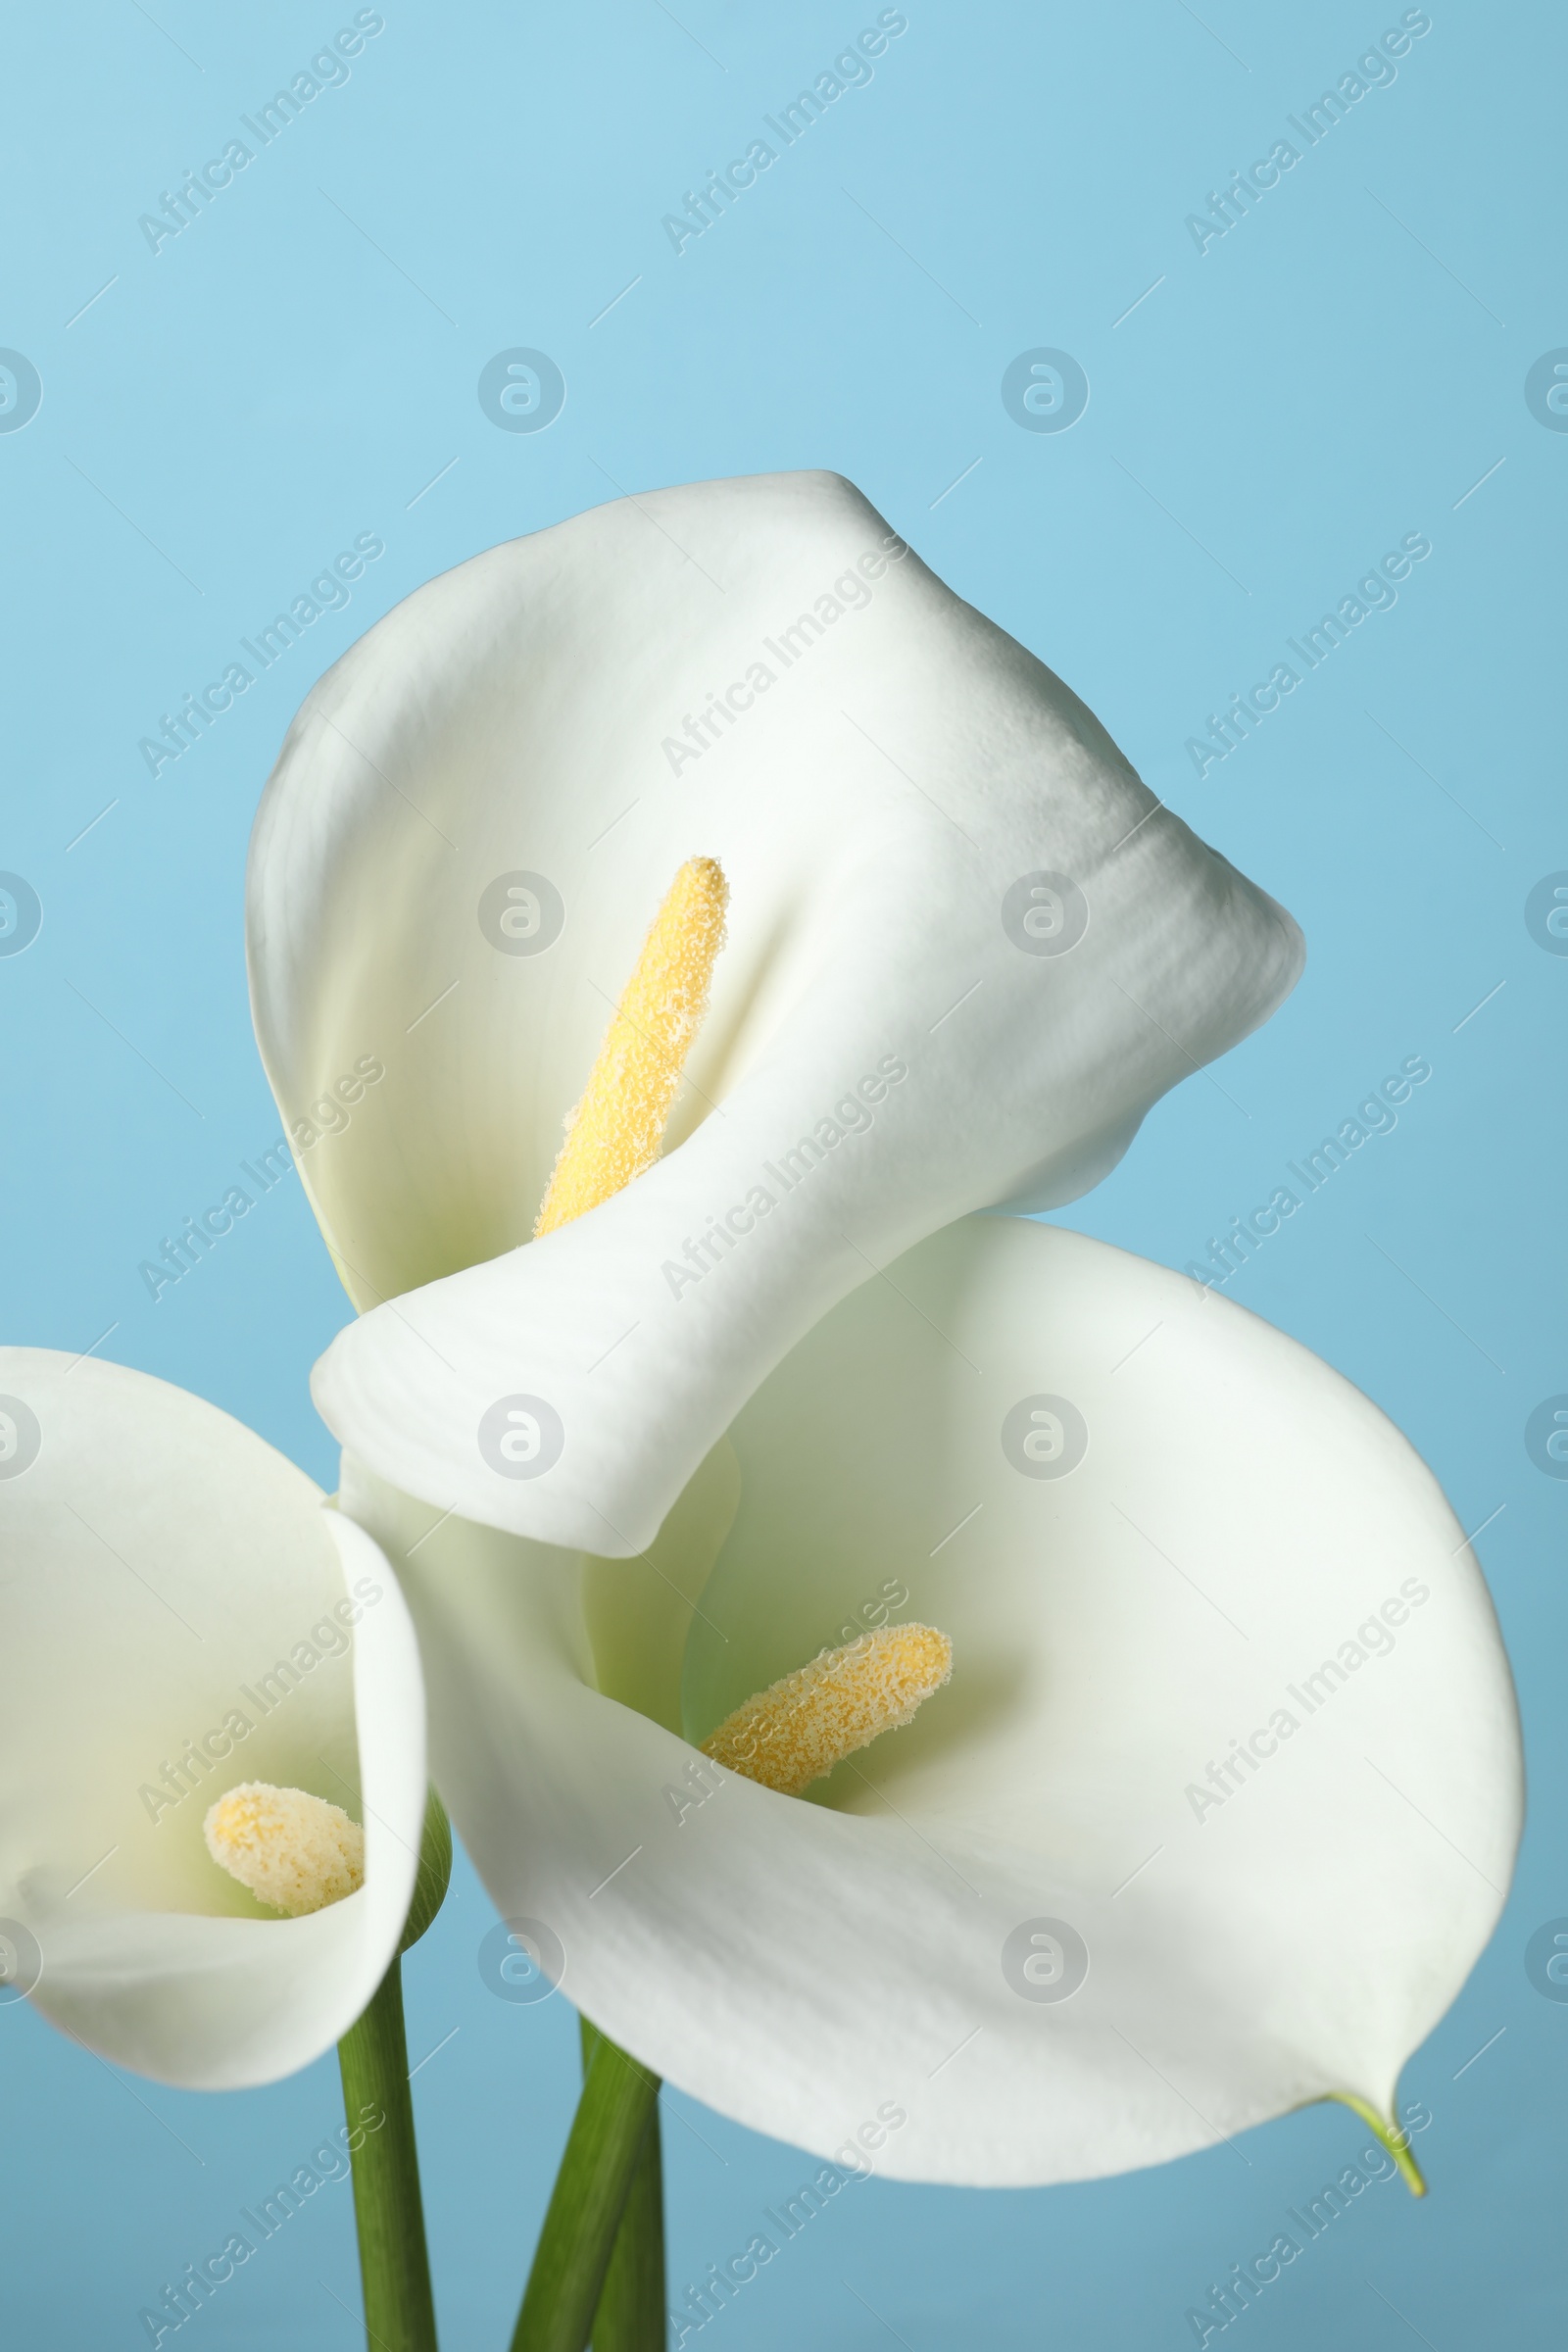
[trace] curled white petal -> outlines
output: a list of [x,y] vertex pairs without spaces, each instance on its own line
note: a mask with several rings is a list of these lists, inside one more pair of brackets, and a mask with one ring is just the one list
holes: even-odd
[[[370,630],[318,687],[293,725],[257,820],[247,896],[257,1036],[315,1206],[362,1317],[318,1367],[317,1403],[349,1448],[401,1487],[491,1525],[617,1556],[641,1549],[745,1396],[822,1311],[894,1255],[958,1214],[989,1205],[1052,1206],[1100,1180],[1157,1096],[1266,1018],[1298,973],[1301,942],[1291,918],[1152,799],[1093,714],[1043,664],[936,579],[849,483],[822,473],[712,483],[619,502],[484,555],[426,586]],[[562,1134],[650,919],[682,859],[715,856],[730,879],[729,940],[662,1163],[584,1219],[523,1250]],[[496,1458],[494,1438],[529,1415],[520,1457]]]
[[[1431,1473],[1369,1399],[1284,1335],[1169,1272],[1077,1236],[1014,1220],[971,1219],[932,1239],[840,1304],[761,1386],[643,1563],[597,1566],[452,1519],[422,1543],[433,1514],[347,1464],[344,1496],[401,1563],[430,1677],[434,1761],[444,1794],[498,1905],[560,1938],[567,1994],[650,2066],[740,2121],[832,2157],[892,2107],[906,2117],[864,2160],[898,2177],[1009,2185],[1089,2177],[1164,2160],[1338,2090],[1390,2113],[1399,2067],[1449,2005],[1498,1917],[1519,1835],[1522,1776],[1512,1688],[1484,1580]],[[955,1644],[952,1684],[806,1802],[714,1770],[688,1745],[749,1692],[890,1609],[943,1628]]]
[[[327,2050],[364,2009],[396,1950],[413,1890],[425,1797],[423,1691],[414,1632],[395,1580],[369,1536],[325,1504],[312,1482],[247,1429],[198,1398],[150,1377],[95,1358],[0,1348],[0,1523],[8,1568],[0,1598],[0,1930],[37,2007],[63,2030],[112,2061],[183,2087],[232,2088],[278,2079]],[[201,1830],[208,1804],[230,1787],[253,1778],[305,1788],[364,1815],[367,1883],[356,1893],[307,1918],[273,1918],[209,1858]]]

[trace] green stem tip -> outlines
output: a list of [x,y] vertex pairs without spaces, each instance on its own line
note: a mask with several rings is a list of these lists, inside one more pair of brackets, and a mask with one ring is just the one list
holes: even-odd
[[1413,2195],[1421,2198],[1429,2192],[1424,2178],[1410,2151],[1409,2134],[1403,2128],[1389,2125],[1369,2102],[1354,2094],[1339,2091],[1329,2095],[1354,2112],[1368,2127],[1391,2156]]

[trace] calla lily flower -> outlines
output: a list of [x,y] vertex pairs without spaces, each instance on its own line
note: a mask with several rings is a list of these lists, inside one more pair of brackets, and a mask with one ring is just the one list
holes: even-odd
[[[1482,1574],[1434,1478],[1370,1400],[1287,1336],[1161,1267],[1029,1220],[969,1218],[926,1241],[837,1305],[760,1385],[639,1562],[595,1560],[433,1512],[349,1457],[341,1499],[393,1559],[417,1626],[430,1690],[433,1772],[497,1905],[570,1997],[645,2065],[735,2119],[845,2164],[907,2178],[1013,2186],[1104,2175],[1194,2151],[1310,2100],[1342,2096],[1392,2134],[1398,2069],[1449,2005],[1499,1915],[1521,1828],[1521,1755],[1509,1673]],[[916,1649],[946,1636],[917,1716],[790,1795],[702,1754],[732,1752],[752,1700],[820,1651],[908,1618]]]
[[[318,1407],[356,1457],[406,1492],[518,1535],[613,1557],[642,1551],[744,1399],[831,1305],[917,1241],[970,1210],[1057,1206],[1102,1178],[1163,1091],[1252,1030],[1294,985],[1302,952],[1293,920],[1152,798],[1093,714],[1038,660],[950,591],[846,480],[811,472],[706,484],[625,499],[477,558],[422,588],[372,628],[318,685],[292,726],[257,819],[247,893],[256,1034],[310,1195],[360,1318],[317,1367]],[[730,882],[729,938],[660,1164],[587,1214],[521,1249],[612,1006],[673,870],[692,858],[716,859]],[[532,1417],[532,1455],[498,1479],[483,1432],[520,1396]]]
[[[0,1594],[0,1946],[11,1996],[24,1991],[53,2024],[113,2062],[182,2087],[235,2088],[277,2080],[328,2050],[361,2016],[396,1955],[415,1887],[426,1795],[422,1683],[414,1632],[396,1581],[370,1538],[260,1438],[209,1404],[152,1377],[93,1358],[13,1347],[0,1349],[0,1527],[8,1568]],[[326,1835],[330,1865],[312,1886],[313,1841]],[[242,1785],[252,1800],[248,1838],[230,1793]],[[263,1903],[230,1873],[236,1868],[274,1898]]]

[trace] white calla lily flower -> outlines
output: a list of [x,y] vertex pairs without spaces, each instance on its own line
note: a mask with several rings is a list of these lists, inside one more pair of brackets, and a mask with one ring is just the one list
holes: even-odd
[[[371,1469],[415,1494],[511,1532],[618,1557],[641,1551],[741,1402],[822,1312],[913,1243],[972,1209],[1058,1205],[1101,1179],[1163,1091],[1252,1030],[1294,985],[1302,952],[1293,920],[1152,797],[1094,715],[1040,662],[943,585],[847,481],[811,472],[698,485],[620,501],[474,559],[422,588],[372,628],[317,686],[292,727],[257,819],[247,893],[256,1033],[319,1221],[361,1315],[318,1365],[314,1393],[332,1431]],[[662,1162],[590,1213],[521,1249],[612,1008],[674,870],[689,858],[717,860],[730,884],[729,936]]]
[[[429,1677],[434,1774],[498,1906],[602,2030],[682,2088],[756,2129],[900,2178],[1012,2185],[1093,2177],[1179,2156],[1316,2098],[1344,2096],[1391,2132],[1398,2069],[1449,2005],[1499,1915],[1521,1826],[1521,1753],[1509,1673],[1483,1577],[1437,1484],[1401,1436],[1364,1396],[1285,1335],[1170,1272],[1081,1237],[1020,1220],[970,1218],[930,1239],[838,1305],[761,1384],[639,1563],[595,1561],[433,1513],[347,1459],[342,1500],[379,1540],[404,1581]],[[953,1672],[917,1714],[797,1797],[707,1761],[698,1743],[822,1647],[909,1617],[948,1637]]]
[[[426,1797],[422,1682],[414,1632],[396,1581],[368,1535],[331,1507],[308,1478],[250,1431],[199,1398],[149,1376],[93,1358],[12,1347],[0,1349],[0,1527],[5,1552],[0,1715],[0,1928],[11,1984],[62,2030],[112,2061],[180,2087],[234,2088],[274,2081],[327,2051],[359,2018],[396,1955],[415,1886]],[[253,1834],[251,1875],[268,1888],[294,1851],[277,1909],[256,1899],[231,1874],[241,1839],[223,1837],[228,1792],[259,1781],[273,1814],[270,1878]],[[325,1829],[331,1867],[322,1877],[311,1848]]]

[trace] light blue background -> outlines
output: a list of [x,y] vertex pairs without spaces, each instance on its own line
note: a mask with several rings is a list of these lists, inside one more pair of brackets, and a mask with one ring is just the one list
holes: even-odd
[[[1516,1889],[1494,1944],[1404,2082],[1430,2108],[1427,2205],[1375,2186],[1236,2325],[1264,2347],[1559,2343],[1567,2013],[1526,1981],[1527,1936],[1567,1907],[1561,1532],[1568,1496],[1523,1450],[1529,1409],[1568,1384],[1559,1269],[1564,960],[1541,952],[1522,920],[1529,887],[1568,859],[1559,779],[1561,488],[1568,444],[1525,408],[1526,368],[1568,337],[1561,260],[1539,235],[1555,209],[1564,26],[1556,11],[1434,1],[1431,32],[1241,224],[1200,256],[1183,220],[1400,16],[1372,0],[1287,11],[1146,0],[1107,11],[910,0],[908,31],[721,221],[676,258],[660,219],[876,17],[873,5],[612,0],[590,12],[388,0],[384,32],[192,226],[154,256],[136,223],[354,13],[315,2],[103,1],[10,19],[1,335],[42,372],[40,413],[0,443],[8,672],[1,860],[41,894],[42,933],[0,969],[5,1086],[5,1336],[138,1364],[215,1399],[331,1484],[332,1450],[307,1400],[307,1367],[348,1312],[293,1178],[155,1306],[135,1268],[279,1131],[249,1035],[241,942],[242,859],[259,792],[291,710],[357,632],[438,569],[626,489],[806,465],[845,470],[943,575],[1063,673],[1180,813],[1298,913],[1311,948],[1303,983],[1263,1034],[1159,1107],[1122,1169],[1065,1221],[1181,1265],[1409,1054],[1431,1058],[1432,1080],[1230,1287],[1366,1389],[1411,1434],[1481,1539],[1526,1714],[1533,1809]],[[1363,2143],[1352,2117],[1322,2107],[1142,2177],[1030,2194],[853,2186],[717,2324],[730,2346],[1181,2346],[1185,2312]],[[134,2345],[138,2311],[338,2119],[333,2062],[263,2094],[196,2098],[117,2076],[15,2007],[0,2013],[8,2341]],[[468,1871],[407,1972],[414,2056],[453,2037],[416,2079],[438,2297],[451,2352],[504,2343],[571,2106],[576,2037],[565,2000],[508,2007],[481,1987],[473,1954],[492,1914]],[[209,2345],[348,2347],[360,2339],[350,2194],[326,2187],[196,2324]],[[807,2163],[671,2097],[665,2122],[674,2279],[733,2252]],[[353,594],[155,782],[136,743],[360,531],[387,543]],[[1199,781],[1182,744],[1408,531],[1434,554],[1241,750]],[[566,408],[546,433],[497,431],[474,396],[483,363],[511,345],[542,346],[565,372]],[[999,399],[1006,363],[1034,345],[1065,347],[1089,372],[1089,411],[1066,434],[1022,432]]]

